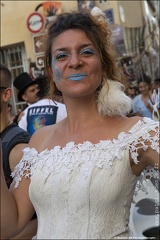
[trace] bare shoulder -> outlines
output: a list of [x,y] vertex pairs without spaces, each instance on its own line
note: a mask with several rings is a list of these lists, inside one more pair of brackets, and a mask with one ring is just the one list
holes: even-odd
[[59,127],[59,123],[56,124],[47,126],[41,128],[37,130],[36,131],[32,136],[30,140],[29,145],[30,148],[34,148],[39,152],[40,152],[48,148],[48,147],[53,140],[52,140],[56,135],[57,130]]
[[41,145],[42,142],[47,140],[46,139],[46,138],[50,138],[50,135],[53,134],[54,130],[55,130],[55,126],[53,125],[49,125],[51,126],[45,126],[35,131],[35,132],[32,136],[29,143],[29,147],[35,147]]
[[134,116],[132,117],[126,118],[126,120],[128,124],[128,125],[133,126],[137,123],[139,122],[137,121],[143,121],[143,118],[138,116]]
[[22,157],[23,153],[23,149],[29,145],[25,143],[20,143],[16,145],[15,145],[13,149],[11,151],[9,155],[9,162],[11,171],[13,171],[16,165],[18,164]]
[[128,118],[127,117],[126,124],[127,125],[129,129],[130,128],[134,127],[138,122],[143,122],[144,124],[144,128],[151,126],[159,127],[157,126],[159,126],[158,122],[155,121],[149,118],[145,118],[136,116]]
[[114,130],[115,132],[117,129],[118,133],[119,133],[123,131],[123,132],[127,132],[135,125],[140,121],[143,121],[143,118],[136,116],[132,117],[118,118],[116,118],[114,122],[113,118],[111,122],[112,126],[112,127]]
[[127,122],[129,127],[133,127],[135,125],[140,121],[144,122],[142,121],[144,121],[142,117],[136,116],[131,117],[127,118]]

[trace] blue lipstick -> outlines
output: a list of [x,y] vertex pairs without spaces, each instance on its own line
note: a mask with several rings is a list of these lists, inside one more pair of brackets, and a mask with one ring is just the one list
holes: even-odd
[[85,78],[86,76],[86,74],[82,73],[78,74],[73,74],[69,76],[69,79],[73,81],[79,81]]

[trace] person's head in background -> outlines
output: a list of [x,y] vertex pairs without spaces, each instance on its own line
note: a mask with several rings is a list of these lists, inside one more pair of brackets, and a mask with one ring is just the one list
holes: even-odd
[[58,93],[52,94],[50,91],[49,79],[48,79],[47,75],[41,75],[39,76],[38,76],[35,80],[38,86],[38,89],[37,96],[39,100],[46,98],[51,99],[58,102],[63,103],[63,101],[62,94]]
[[[160,78],[157,78],[153,81],[153,84],[152,84],[152,92],[153,90],[156,90],[156,93],[158,93],[158,89],[160,89]],[[160,91],[160,90],[159,90]]]
[[37,94],[36,92],[37,97],[39,100],[45,98],[52,98],[51,94],[50,96],[49,87],[49,82],[47,78],[47,75],[42,75],[38,76],[35,80],[36,84],[37,82],[38,89]]
[[23,72],[25,73],[22,73],[15,78],[14,83],[13,83],[15,88],[16,88],[18,92],[17,93],[17,97],[19,101],[24,101],[29,105],[34,103],[38,101],[37,95],[36,95],[38,91],[37,83],[33,80],[27,72]]
[[0,95],[1,101],[0,105],[1,121],[1,131],[5,126],[6,122],[8,122],[9,121],[7,113],[8,107],[8,102],[12,96],[12,92],[11,85],[12,76],[10,70],[4,65],[0,63]]
[[52,94],[50,91],[50,87],[49,80],[47,76],[48,75],[41,75],[39,76],[38,76],[35,80],[38,86],[37,98],[38,96],[39,100],[44,98],[53,99],[51,100],[59,102],[63,103],[63,101],[62,94],[61,94],[57,92]]
[[127,96],[128,96],[132,99],[134,99],[135,95],[135,88],[132,82],[128,81],[130,82],[127,82],[125,90]]
[[[95,89],[94,96],[98,106],[98,112],[103,115],[102,105],[106,105],[101,103],[107,94],[109,90],[109,85],[108,80],[112,80],[109,82],[120,83],[125,83],[125,77],[123,74],[122,69],[118,67],[115,61],[115,57],[114,46],[111,40],[111,32],[108,24],[105,18],[101,13],[95,16],[92,15],[88,9],[82,12],[75,12],[75,11],[58,15],[54,21],[50,24],[44,36],[45,50],[45,62],[47,74],[49,77],[51,85],[50,89],[54,92],[59,91],[63,93],[63,98],[65,94],[64,91],[68,91],[67,90],[65,78],[67,74],[67,70],[78,67],[70,66],[70,55],[72,55],[67,48],[66,45],[72,47],[70,42],[62,43],[62,49],[54,49],[56,41],[60,45],[61,39],[65,39],[66,36],[71,36],[75,37],[75,34],[79,34],[79,38],[82,35],[87,38],[86,42],[90,44],[86,45],[80,38],[75,40],[77,41],[79,40],[81,47],[75,51],[77,52],[75,59],[75,66],[77,61],[76,57],[80,58],[84,56],[89,56],[85,58],[85,65],[82,60],[82,64],[89,69],[93,68],[93,64],[87,63],[89,61],[89,57],[94,55],[98,57],[98,62],[99,66],[95,72],[92,82],[97,80],[97,88]],[[63,44],[66,46],[63,49]],[[72,70],[73,73],[76,70]]]
[[152,85],[151,78],[145,74],[143,74],[143,77],[139,79],[137,83],[139,92],[141,94],[144,96],[147,96],[151,94],[151,89]]

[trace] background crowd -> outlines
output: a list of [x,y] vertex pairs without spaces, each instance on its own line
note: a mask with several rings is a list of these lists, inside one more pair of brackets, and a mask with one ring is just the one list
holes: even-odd
[[133,106],[132,110],[128,115],[129,117],[134,116],[148,117],[157,121],[159,120],[160,104],[159,98],[160,94],[160,78],[156,78],[153,82],[150,77],[145,74],[143,74],[141,78],[137,81],[127,80],[126,89],[126,94],[131,98],[133,102]]
[[[27,116],[26,117],[26,112],[28,112],[28,106],[32,107],[32,104],[38,103],[38,105],[42,103],[42,98],[51,99],[53,105],[58,104],[58,107],[63,108],[60,119],[66,116],[65,104],[61,95],[57,93],[50,96],[47,93],[47,81],[45,80],[46,76],[41,76],[33,81],[28,73],[22,73],[14,80],[14,85],[17,89],[17,93],[19,101],[25,101],[26,103],[24,109],[18,109],[17,113],[15,116],[12,111],[12,105],[8,102],[8,116],[11,122],[13,121],[26,131],[27,129],[26,121],[31,122],[31,120],[26,120]],[[125,91],[126,95],[132,99],[133,103],[133,107],[131,112],[127,115],[128,117],[135,116],[147,117],[155,120],[159,120],[160,104],[160,78],[157,78],[152,81],[151,77],[143,74],[141,78],[137,80],[128,78],[126,78],[126,87]],[[52,120],[51,122],[44,120],[43,123],[34,128],[38,129],[41,126],[52,124]],[[35,113],[35,116],[40,115],[40,113]],[[41,96],[37,97],[39,96],[41,91],[43,92]],[[31,131],[33,132],[28,132],[32,135],[34,130]],[[38,87],[40,91],[38,94]],[[45,106],[45,103],[41,104]],[[25,86],[24,84],[25,81]]]

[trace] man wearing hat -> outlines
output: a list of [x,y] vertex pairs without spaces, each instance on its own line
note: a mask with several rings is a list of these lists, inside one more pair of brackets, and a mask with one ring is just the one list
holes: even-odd
[[[36,82],[37,81],[32,80],[32,79],[28,73],[27,72],[23,72],[23,73],[16,77],[14,83],[13,82],[14,87],[18,90],[17,97],[19,101],[24,101],[27,103],[22,111],[27,107],[32,104],[38,101],[37,93],[38,91],[38,86]],[[21,112],[15,117],[15,119],[13,121],[18,124],[18,122],[20,118],[19,116]]]
[[29,106],[24,110],[24,114],[18,124],[22,129],[24,129],[31,135],[38,129],[44,126],[55,124],[65,118],[67,115],[65,104],[58,102],[53,99],[53,96],[50,96],[49,87],[49,82],[46,75],[38,76],[35,80],[37,83],[39,87],[39,91],[38,91],[37,95],[40,99],[35,103],[30,106]]

